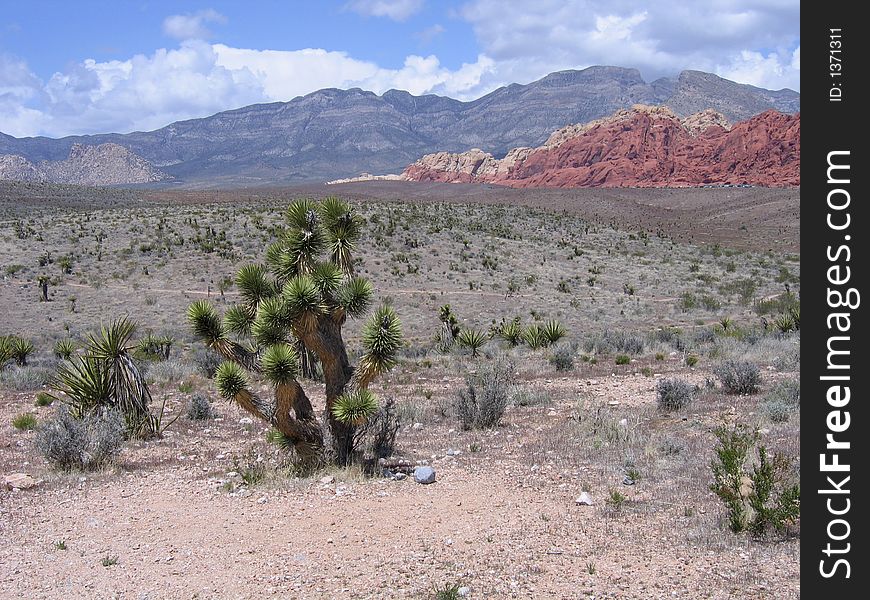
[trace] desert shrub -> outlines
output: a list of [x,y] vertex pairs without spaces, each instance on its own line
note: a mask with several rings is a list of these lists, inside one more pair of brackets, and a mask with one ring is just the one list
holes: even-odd
[[508,404],[514,384],[514,364],[503,360],[497,360],[493,363],[483,366],[478,373],[466,377],[466,389],[460,390],[455,403],[455,410],[464,430],[496,427],[500,422]]
[[0,385],[5,388],[16,391],[31,391],[38,390],[42,388],[51,381],[54,371],[49,367],[38,365],[30,365],[25,367],[13,366],[0,371]]
[[161,383],[172,383],[181,381],[192,375],[194,371],[189,364],[180,361],[176,359],[171,359],[149,364],[147,371],[147,378],[150,382]]
[[54,346],[54,354],[57,358],[62,359],[69,360],[75,350],[75,345],[71,339],[61,339],[56,342]]
[[644,339],[640,336],[635,334],[623,331],[605,330],[601,334],[588,338],[584,342],[584,350],[587,352],[594,352],[600,354],[607,354],[618,352],[633,355],[638,355],[643,352],[645,345]]
[[[723,425],[716,429],[715,434],[718,441],[711,467],[714,480],[710,488],[725,504],[730,529],[736,533],[747,530],[756,535],[762,535],[771,529],[781,530],[800,516],[800,484],[788,482],[792,460],[778,453],[770,457],[765,446],[758,444],[758,431],[747,431],[744,426],[727,427]],[[756,459],[750,469],[750,456],[755,449]]]
[[28,431],[34,429],[38,423],[35,415],[31,413],[21,413],[13,418],[12,423],[14,428],[20,431]]
[[758,392],[761,380],[760,369],[753,362],[738,360],[727,360],[714,368],[714,374],[719,378],[726,393],[731,394],[753,394]]
[[0,338],[0,366],[9,360],[14,359],[17,366],[22,367],[27,366],[27,360],[31,354],[35,351],[35,347],[32,342],[18,336],[4,336]]
[[784,422],[788,420],[790,415],[799,409],[800,405],[800,384],[798,380],[787,380],[779,383],[771,389],[765,397],[763,401],[761,410],[772,422]]
[[524,329],[518,317],[498,328],[496,334],[504,339],[511,347],[515,347],[523,342]]
[[541,330],[543,335],[546,340],[546,345],[553,345],[561,339],[567,334],[565,327],[559,322],[555,320],[549,320],[543,324]]
[[650,336],[653,342],[665,343],[669,345],[679,352],[683,352],[686,348],[686,343],[680,330],[674,327],[665,327],[654,331],[653,331]]
[[121,450],[125,438],[126,428],[124,417],[117,411],[112,410],[99,413],[90,413],[79,419],[73,416],[66,406],[60,406],[54,418],[44,423],[37,429],[35,441],[36,449],[53,467],[63,471],[71,471],[75,470],[88,471],[99,469],[113,462]]
[[401,424],[396,403],[393,399],[388,399],[375,411],[360,431],[360,437],[367,439],[366,450],[374,464],[379,459],[394,455],[396,437]]
[[163,361],[169,358],[174,339],[170,336],[156,336],[148,332],[137,344],[134,355],[141,360]]
[[687,355],[685,361],[686,365],[689,367],[695,367],[699,361],[699,357],[696,355]]
[[486,335],[482,330],[470,328],[465,328],[459,333],[457,340],[461,347],[465,348],[471,351],[473,357],[478,357],[480,348],[485,344],[487,339]]
[[694,340],[696,344],[713,343],[716,339],[716,332],[711,328],[703,328],[696,331],[694,335]]
[[630,363],[631,362],[631,358],[627,355],[623,354],[618,354],[615,358],[614,362],[618,365],[625,365]]
[[686,407],[694,398],[697,392],[697,388],[684,380],[673,378],[659,380],[656,386],[658,408],[661,410],[670,411],[678,410]]
[[574,360],[575,346],[568,344],[563,344],[553,348],[551,355],[549,357],[550,364],[558,371],[568,371],[573,370],[574,366],[573,358]]
[[208,420],[214,418],[215,414],[211,404],[207,397],[201,394],[196,394],[189,399],[187,407],[187,417],[191,420]]
[[55,398],[46,392],[38,392],[36,396],[35,401],[36,406],[43,407],[51,405]]
[[545,347],[547,344],[547,339],[542,329],[537,325],[533,324],[527,327],[523,335],[524,340],[531,350],[536,350]]
[[210,350],[198,348],[193,355],[193,362],[198,372],[203,376],[209,379],[213,379],[222,361],[221,357],[216,353]]
[[516,388],[511,398],[511,403],[516,406],[533,406],[550,404],[552,400],[549,394],[544,390],[538,388],[534,388],[526,386]]

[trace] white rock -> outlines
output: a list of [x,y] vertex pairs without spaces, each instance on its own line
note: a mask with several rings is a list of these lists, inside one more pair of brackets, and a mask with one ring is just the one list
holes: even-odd
[[423,428],[423,424],[418,422],[417,422],[412,425],[412,429],[415,430],[422,430]]
[[619,425],[622,427],[626,428],[628,426],[628,422],[626,418],[624,418],[619,421]]
[[331,475],[322,478],[320,481],[321,484],[330,484],[334,483],[335,479],[335,477]]
[[4,477],[4,483],[6,488],[11,490],[16,489],[27,489],[35,486],[38,482],[28,475],[24,473],[14,473]]
[[267,502],[267,498],[264,496],[265,497],[260,497],[257,501],[258,504],[264,504]]
[[583,505],[590,506],[594,504],[591,498],[588,493],[584,491],[580,495],[576,500],[576,505]]
[[465,586],[458,588],[457,592],[460,597],[465,597],[469,596],[471,591],[469,587]]
[[239,419],[239,423],[245,425],[251,424],[253,423],[253,419],[249,417],[243,417]]

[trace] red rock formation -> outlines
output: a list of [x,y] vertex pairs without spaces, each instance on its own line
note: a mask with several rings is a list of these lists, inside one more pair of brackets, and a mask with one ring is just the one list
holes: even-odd
[[420,181],[492,183],[514,187],[678,187],[707,185],[744,184],[773,187],[800,186],[800,116],[768,111],[729,128],[722,116],[709,110],[681,120],[667,108],[635,106],[631,111],[620,111],[612,117],[581,126],[570,126],[554,133],[545,146],[534,149],[514,149],[501,161],[479,150],[458,154],[439,153],[427,156],[406,168],[403,175],[406,179]]

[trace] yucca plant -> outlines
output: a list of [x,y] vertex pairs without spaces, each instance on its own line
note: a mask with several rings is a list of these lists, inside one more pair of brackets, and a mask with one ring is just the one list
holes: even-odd
[[525,331],[518,317],[517,318],[505,324],[499,331],[498,335],[508,342],[511,347],[515,347],[523,342],[523,338]]
[[54,355],[60,359],[69,360],[75,350],[75,343],[70,339],[61,339],[56,342],[54,346]]
[[487,338],[486,334],[481,330],[472,328],[467,328],[460,331],[457,340],[462,347],[471,351],[473,357],[478,357],[480,348],[486,343]]
[[564,326],[559,322],[555,320],[550,320],[545,323],[541,329],[541,333],[546,341],[546,347],[554,344],[567,335],[567,332]]
[[13,348],[14,336],[0,336],[0,367],[13,358]]
[[[372,315],[362,331],[363,354],[355,368],[350,362],[341,330],[347,319],[362,317],[372,305],[373,288],[368,280],[354,275],[353,253],[360,236],[360,220],[346,202],[333,197],[322,201],[298,200],[289,205],[286,215],[287,225],[276,242],[265,250],[265,265],[255,264],[242,267],[234,281],[242,300],[221,317],[209,301],[196,301],[188,307],[187,317],[195,334],[224,359],[214,378],[220,393],[274,428],[269,438],[283,448],[294,449],[302,465],[317,465],[326,459],[324,439],[331,438],[335,463],[345,466],[354,460],[355,434],[377,408],[376,398],[367,389],[374,378],[393,367],[402,338],[399,320],[393,308],[384,304]],[[307,355],[319,363],[325,385],[326,409],[322,420],[317,417],[310,400],[298,381],[304,374]],[[251,380],[265,380],[274,392],[273,400],[256,394]]]
[[532,350],[536,350],[546,346],[547,344],[547,339],[542,328],[535,324],[533,324],[526,328],[523,337],[525,342]]
[[23,338],[15,336],[12,341],[12,348],[11,346],[12,355],[15,359],[18,366],[26,366],[28,357],[36,350],[33,343]]
[[52,382],[52,386],[59,394],[56,398],[69,406],[71,414],[78,419],[88,415],[117,409],[124,416],[128,434],[133,437],[146,438],[160,434],[160,416],[153,416],[150,411],[151,396],[143,376],[130,354],[132,349],[131,340],[136,325],[125,317],[116,320],[96,334],[90,334],[83,356],[61,364]]

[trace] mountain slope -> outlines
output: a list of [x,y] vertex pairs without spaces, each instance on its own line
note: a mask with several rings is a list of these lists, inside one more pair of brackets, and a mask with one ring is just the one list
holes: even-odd
[[501,161],[477,149],[458,154],[444,152],[427,155],[405,169],[403,176],[407,180],[467,183],[493,183],[515,187],[672,187],[707,185],[752,185],[783,187],[800,185],[800,116],[768,111],[730,127],[722,116],[710,110],[681,120],[670,108],[637,105],[631,110],[619,111],[611,117],[580,126],[570,126],[554,133],[543,147],[513,149]]
[[583,70],[556,72],[528,85],[511,84],[469,103],[434,95],[416,96],[392,89],[381,96],[358,89],[325,89],[285,102],[253,105],[203,118],[177,122],[155,131],[68,137],[57,140],[43,137],[19,139],[0,134],[0,154],[17,154],[32,162],[65,160],[73,144],[96,145],[109,142],[122,145],[185,184],[236,185],[327,179],[400,170],[421,155],[440,150],[458,152],[474,146],[500,156],[513,147],[542,145],[552,131],[571,123],[586,122],[637,104],[666,104],[682,117],[705,108],[715,108],[734,122],[771,108],[791,113],[799,109],[799,94],[788,90],[773,92],[731,82],[709,74],[688,71],[675,78],[646,83],[637,70],[615,67],[591,67]]

